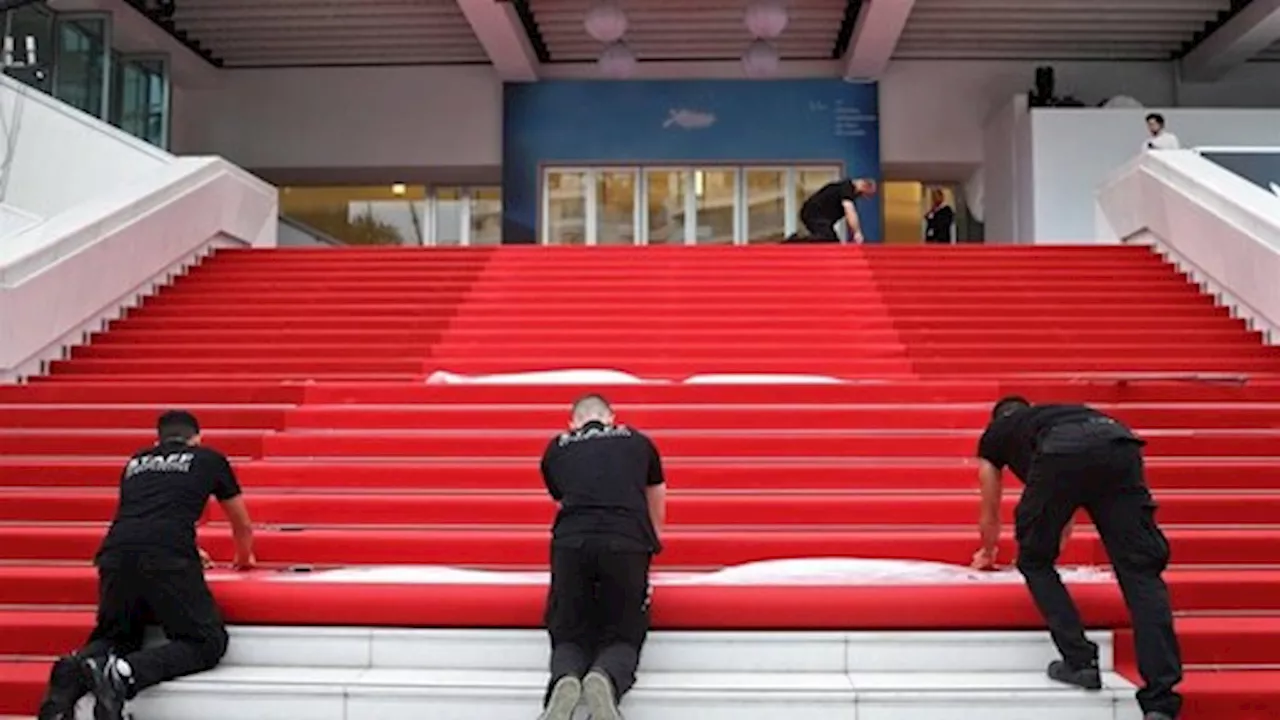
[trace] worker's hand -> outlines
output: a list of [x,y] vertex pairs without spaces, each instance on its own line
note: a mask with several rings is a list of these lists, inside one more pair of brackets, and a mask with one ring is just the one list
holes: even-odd
[[996,569],[996,565],[998,550],[997,548],[981,548],[973,554],[971,567],[976,570],[992,570]]
[[233,569],[240,571],[246,571],[254,569],[257,563],[255,555],[251,553],[246,556],[237,556],[233,564]]
[[854,242],[858,244],[863,244],[865,240],[864,235],[860,232],[858,232],[853,235]]
[[207,551],[203,549],[198,549],[198,553],[203,569],[209,569],[213,568],[215,563]]

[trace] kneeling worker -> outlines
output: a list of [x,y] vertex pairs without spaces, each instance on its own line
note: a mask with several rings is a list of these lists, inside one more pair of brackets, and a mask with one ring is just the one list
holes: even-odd
[[545,615],[552,648],[550,681],[544,703],[543,720],[569,720],[580,700],[584,698],[593,720],[620,720],[617,702],[633,685],[641,651],[649,626],[649,569],[652,556],[660,550],[659,534],[665,515],[665,482],[658,450],[646,435],[616,423],[609,403],[600,395],[586,395],[573,405],[569,431],[551,440],[540,465],[548,492],[561,505],[554,524],[551,551],[551,583]]
[[1097,646],[1087,638],[1079,613],[1054,565],[1070,534],[1074,514],[1083,507],[1091,517],[1111,561],[1132,620],[1139,673],[1146,684],[1136,695],[1147,720],[1175,720],[1181,710],[1182,698],[1174,689],[1182,680],[1180,649],[1175,633],[1168,588],[1161,576],[1171,557],[1168,542],[1155,521],[1156,505],[1145,482],[1141,447],[1145,444],[1120,422],[1084,405],[1034,405],[1015,395],[997,402],[978,448],[982,502],[980,521],[981,546],[974,558],[974,566],[983,570],[994,565],[999,535],[1003,468],[1007,466],[1026,486],[1015,511],[1018,568],[1024,576],[1034,602],[1043,615],[1062,660],[1051,663],[1047,673],[1054,680],[1091,690],[1102,689]]
[[877,191],[876,181],[866,178],[840,179],[827,184],[804,201],[800,213],[800,220],[809,233],[808,242],[839,242],[835,226],[841,219],[845,220],[850,241],[861,245],[865,240],[855,202],[859,198],[873,196]]
[[[197,548],[195,527],[210,495],[218,499],[231,524],[235,540],[235,568],[248,569],[254,565],[252,528],[241,491],[228,459],[220,453],[200,446],[200,428],[194,415],[177,411],[163,414],[158,421],[158,445],[135,454],[122,471],[118,510],[96,558],[99,577],[99,601],[96,626],[83,650],[57,660],[51,674],[49,690],[39,712],[39,720],[73,720],[77,701],[91,691],[95,697],[95,720],[122,720],[125,703],[144,689],[171,679],[211,669],[219,663],[227,649],[228,635],[202,572],[208,558]],[[168,642],[155,648],[142,649],[145,627],[150,620],[161,625]]]

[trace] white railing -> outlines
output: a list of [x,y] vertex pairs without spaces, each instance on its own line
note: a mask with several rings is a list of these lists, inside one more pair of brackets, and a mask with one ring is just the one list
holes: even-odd
[[1099,235],[1105,239],[1150,245],[1217,298],[1219,302],[1263,334],[1268,343],[1280,342],[1280,211],[1280,197],[1189,150],[1144,153],[1113,174],[1097,194],[1096,216]]
[[0,116],[4,139],[0,154],[0,315],[0,382],[12,382],[42,371],[45,362],[62,357],[67,346],[78,343],[159,286],[218,247],[276,245],[278,199],[276,189],[219,158],[177,158],[7,78],[0,78]]

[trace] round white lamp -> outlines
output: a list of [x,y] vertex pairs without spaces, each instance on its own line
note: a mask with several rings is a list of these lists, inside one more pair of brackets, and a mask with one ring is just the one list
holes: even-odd
[[774,39],[781,35],[788,23],[788,17],[785,5],[782,0],[752,0],[746,9],[745,22],[747,28],[753,37],[763,39]]
[[614,42],[607,47],[598,60],[598,64],[603,74],[610,77],[623,78],[630,76],[636,68],[637,60],[628,46],[622,42]]
[[584,20],[585,31],[594,39],[605,44],[617,43],[624,35],[628,26],[627,18],[621,7],[616,0],[602,0],[589,10]]

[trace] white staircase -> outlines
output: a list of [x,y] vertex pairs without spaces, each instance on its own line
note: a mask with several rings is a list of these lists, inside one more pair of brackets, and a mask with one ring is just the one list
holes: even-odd
[[[1044,667],[1056,656],[1046,634],[1011,632],[654,632],[645,648],[637,686],[621,705],[629,720],[1141,720],[1130,683],[1112,672],[1112,641],[1109,633],[1098,634],[1106,689],[1095,694],[1057,685],[1044,677]],[[219,669],[144,692],[132,705],[135,720],[393,720],[408,718],[436,720],[530,720],[537,716],[547,677],[548,642],[540,631],[234,627],[229,653]]]

